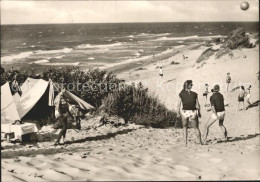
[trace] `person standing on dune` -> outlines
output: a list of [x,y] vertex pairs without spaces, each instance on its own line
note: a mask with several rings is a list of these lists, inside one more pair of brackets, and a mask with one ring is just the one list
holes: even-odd
[[238,97],[238,111],[240,111],[240,103],[242,102],[243,108],[241,110],[244,110],[244,98],[246,94],[244,87],[245,86],[241,86],[240,89]]
[[159,71],[159,75],[161,79],[161,83],[163,83],[163,73],[162,66],[161,66]]
[[219,122],[219,126],[223,132],[226,140],[228,139],[227,135],[227,131],[224,125],[223,124],[225,116],[224,98],[222,94],[220,93],[219,92],[220,88],[219,85],[215,85],[213,89],[214,92],[213,93],[211,97],[210,96],[210,101],[213,113],[208,120],[207,124],[205,126],[205,131],[204,136],[203,143],[205,143],[207,138],[210,126],[216,121],[218,120]]
[[251,87],[251,85],[247,88],[246,93],[246,100],[248,104],[248,106],[247,107],[251,105],[250,99],[251,95],[250,93]]
[[228,93],[230,82],[231,84],[231,78],[230,73],[227,73],[226,81],[227,85],[227,91]]
[[207,84],[205,84],[205,92],[203,94],[204,99],[205,98],[204,105],[206,108],[207,104],[207,98],[209,91],[209,85]]
[[[191,91],[192,85],[193,87],[192,80],[188,80],[186,81],[185,81],[183,86],[183,90],[180,92],[179,97],[177,112],[177,117],[181,117],[183,128],[185,145],[187,146],[187,139],[188,135],[187,130],[188,126],[188,122],[191,121],[196,132],[196,134],[200,144],[202,144],[201,138],[201,134],[199,128],[199,124],[198,117],[201,117],[200,110],[200,105],[198,99],[198,94],[195,92]],[[180,110],[181,105],[182,105],[182,109]]]

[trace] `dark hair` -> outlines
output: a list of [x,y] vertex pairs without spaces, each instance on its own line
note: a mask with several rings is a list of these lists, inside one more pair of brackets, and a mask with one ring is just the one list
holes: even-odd
[[206,86],[208,86],[207,82],[205,85]]
[[228,76],[230,73],[227,73]]
[[186,80],[184,83],[183,87],[183,91],[187,89],[189,85],[193,84],[192,83],[192,80]]
[[242,87],[240,88],[244,90],[244,86],[240,86]]
[[60,104],[59,109],[60,113],[63,114],[67,113],[69,110],[69,108],[68,103],[64,103],[66,104]]
[[217,92],[220,90],[220,86],[218,85],[214,85],[214,86],[213,90]]

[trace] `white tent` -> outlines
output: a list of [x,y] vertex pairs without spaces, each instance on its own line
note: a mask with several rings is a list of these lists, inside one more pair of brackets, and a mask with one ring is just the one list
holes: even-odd
[[14,101],[13,97],[11,93],[9,84],[8,82],[1,86],[1,123],[5,124],[6,123],[11,123],[17,120],[20,120],[20,117],[17,110],[16,105]]
[[[21,96],[17,93],[12,96],[9,85],[8,83],[1,87],[1,107],[6,109],[4,110],[1,109],[1,118],[7,121],[7,119],[2,118],[3,117],[9,118],[9,121],[15,122],[13,121],[22,119],[37,120],[51,115],[54,110],[54,85],[52,81],[46,81],[42,79],[37,79],[27,78],[25,82],[21,86],[22,95]],[[70,104],[77,105],[83,110],[89,110],[94,108],[94,107],[78,97],[70,92],[66,90],[64,93],[65,98]],[[59,104],[60,97],[59,99],[60,94],[59,93],[55,99]],[[9,103],[13,103],[10,105],[9,107]]]

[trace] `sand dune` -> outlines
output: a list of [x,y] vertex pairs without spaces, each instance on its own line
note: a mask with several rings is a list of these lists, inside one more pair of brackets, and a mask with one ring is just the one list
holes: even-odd
[[[182,130],[173,128],[164,129],[144,128],[140,126],[130,125],[126,127],[116,128],[105,126],[93,128],[87,126],[84,132],[78,134],[71,129],[68,133],[68,139],[71,143],[55,147],[51,145],[55,142],[42,142],[30,148],[26,146],[13,149],[12,147],[2,150],[2,181],[60,181],[83,180],[247,180],[253,180],[260,179],[260,156],[259,107],[254,107],[244,111],[237,111],[237,92],[225,92],[225,84],[220,88],[227,102],[225,123],[230,139],[226,143],[216,122],[211,128],[206,145],[199,145],[193,129],[188,130],[188,147],[184,146]],[[118,75],[129,83],[133,81],[137,82],[142,80],[145,85],[165,103],[168,108],[175,109],[177,96],[185,79],[192,79],[194,83],[194,89],[199,95],[199,99],[202,105],[204,101],[202,95],[205,82],[211,86],[215,83],[225,82],[226,73],[230,71],[233,84],[241,82],[252,84],[251,101],[259,100],[259,82],[257,78],[259,70],[259,47],[234,51],[234,58],[224,57],[216,60],[213,55],[199,70],[193,66],[203,50],[203,47],[196,50],[183,50],[189,57],[189,61],[183,61],[181,52],[163,61],[151,64],[145,67],[147,69],[136,71],[140,76],[134,76],[135,72],[129,75],[129,71]],[[204,133],[204,126],[211,114],[207,107],[202,106],[202,115],[200,122],[200,130]],[[164,71],[164,83],[158,86],[159,80],[157,65],[163,65]],[[182,63],[178,65],[170,65],[173,60]]]

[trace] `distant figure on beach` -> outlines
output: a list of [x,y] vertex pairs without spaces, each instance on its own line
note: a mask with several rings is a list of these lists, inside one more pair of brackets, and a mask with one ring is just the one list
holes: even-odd
[[188,60],[188,55],[183,54],[183,60]]
[[240,104],[242,101],[243,108],[241,109],[244,110],[244,98],[246,94],[244,87],[245,86],[241,86],[240,89],[238,97],[238,111],[242,110],[240,109]]
[[251,95],[250,93],[251,87],[251,86],[250,84],[246,91],[246,100],[248,104],[248,106],[247,107],[251,105],[250,99]]
[[[201,134],[199,128],[199,124],[198,117],[201,117],[200,110],[200,105],[198,99],[198,94],[192,91],[191,92],[192,85],[193,87],[192,80],[188,80],[186,81],[185,81],[183,86],[183,90],[180,92],[179,97],[177,112],[178,113],[177,117],[179,117],[181,116],[183,128],[185,145],[187,146],[187,139],[188,135],[187,130],[188,126],[188,122],[191,121],[195,130],[196,134],[200,144],[202,144],[201,138]],[[182,105],[182,109],[180,109],[181,105]]]
[[231,78],[230,73],[227,73],[226,81],[227,85],[227,91],[228,93],[230,82],[231,84]]
[[159,75],[161,79],[161,83],[163,83],[163,70],[161,65],[159,72]]
[[207,138],[210,126],[216,121],[218,120],[219,122],[219,126],[223,132],[224,136],[226,140],[228,139],[227,132],[227,131],[224,125],[223,124],[225,116],[224,98],[222,94],[220,93],[219,92],[220,88],[219,85],[215,85],[213,89],[214,92],[213,93],[211,97],[210,96],[210,101],[212,109],[213,114],[212,114],[208,120],[207,124],[205,126],[205,131],[204,136],[203,143],[205,143]]
[[55,145],[59,145],[60,144],[60,140],[63,135],[63,143],[65,142],[66,134],[68,126],[69,109],[69,105],[68,104],[65,100],[63,95],[62,93],[60,100],[59,107],[59,111],[60,115],[57,119],[60,124],[62,125],[62,129],[59,134],[56,143],[55,141]]
[[205,92],[203,94],[204,99],[205,98],[204,105],[206,108],[207,102],[207,98],[209,91],[209,85],[207,84],[205,84]]

